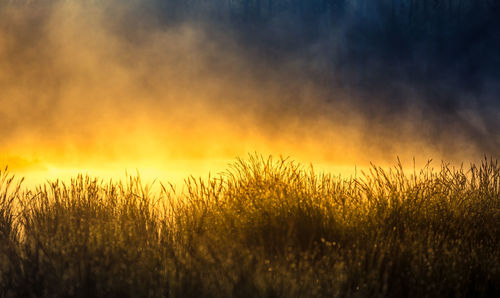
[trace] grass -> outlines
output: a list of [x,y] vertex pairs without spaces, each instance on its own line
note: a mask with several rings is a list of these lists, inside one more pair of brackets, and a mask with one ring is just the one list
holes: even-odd
[[162,186],[162,191],[154,192],[138,178],[116,183],[80,176],[67,185],[58,181],[42,185],[33,190],[23,190],[13,177],[4,171],[0,175],[0,297],[57,297],[61,296],[158,297],[500,297],[500,167],[496,161],[486,160],[469,168],[453,169],[445,165],[436,171],[429,166],[420,171],[406,175],[400,165],[388,170],[373,166],[369,172],[356,178],[342,179],[326,174],[315,174],[313,170],[284,159],[272,160],[255,155],[246,160],[238,160],[221,176],[205,180],[192,178],[186,181],[186,190],[178,194],[173,187]]

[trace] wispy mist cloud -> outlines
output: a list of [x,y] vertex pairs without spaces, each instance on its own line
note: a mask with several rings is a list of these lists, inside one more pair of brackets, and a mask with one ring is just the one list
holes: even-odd
[[[363,42],[352,43],[347,35],[357,24],[354,16],[345,16],[336,25],[335,30],[310,33],[306,23],[294,24],[294,16],[283,12],[259,24],[231,22],[213,7],[192,8],[169,17],[173,10],[153,1],[43,1],[29,5],[3,5],[0,13],[0,145],[4,154],[26,156],[54,163],[78,165],[144,160],[195,159],[231,157],[253,151],[290,155],[342,164],[393,161],[397,155],[407,157],[459,159],[476,158],[483,154],[498,155],[498,106],[496,102],[498,87],[495,77],[481,78],[476,91],[461,85],[461,71],[455,74],[447,68],[430,78],[415,78],[412,73],[418,63],[413,59],[383,60],[380,53],[369,54],[363,59],[346,59],[361,48]],[[433,72],[439,72],[441,66],[429,66]],[[435,58],[429,58],[422,63],[430,63]],[[367,46],[375,41],[364,41]]]

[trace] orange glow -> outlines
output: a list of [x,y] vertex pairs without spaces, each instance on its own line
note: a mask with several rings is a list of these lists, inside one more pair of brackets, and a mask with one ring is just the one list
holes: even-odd
[[[140,33],[136,41],[123,40],[115,33],[118,21],[109,16],[98,4],[64,1],[47,10],[5,9],[0,28],[0,166],[8,165],[13,173],[27,178],[27,184],[32,185],[51,179],[72,177],[81,172],[104,178],[123,178],[126,171],[134,175],[137,169],[145,179],[180,182],[189,175],[200,176],[221,171],[238,156],[243,158],[249,153],[289,157],[306,164],[313,163],[320,170],[327,170],[344,175],[352,175],[355,165],[366,168],[371,160],[380,165],[393,165],[398,154],[409,165],[414,155],[422,165],[431,156],[437,159],[443,158],[426,141],[411,138],[412,126],[398,142],[383,136],[370,136],[371,142],[366,141],[364,127],[371,125],[345,100],[335,106],[326,104],[324,92],[313,83],[288,76],[286,69],[268,69],[258,61],[245,59],[241,49],[232,41],[221,36],[216,42],[195,25],[181,25],[165,29],[156,29]],[[473,149],[464,146],[460,156],[469,156]],[[340,91],[333,96],[350,99]]]

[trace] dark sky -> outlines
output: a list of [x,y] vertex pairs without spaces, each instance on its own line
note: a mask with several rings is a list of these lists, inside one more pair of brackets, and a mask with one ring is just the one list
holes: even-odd
[[[217,41],[220,34],[237,44],[239,53],[255,67],[247,70],[257,77],[277,81],[291,91],[283,96],[292,105],[301,100],[293,85],[302,82],[313,84],[319,92],[325,104],[334,106],[348,103],[364,120],[367,143],[380,143],[379,137],[371,139],[373,135],[385,135],[388,142],[396,142],[407,137],[409,127],[414,137],[423,139],[447,155],[459,149],[464,141],[474,146],[478,154],[499,155],[500,136],[497,130],[500,124],[500,5],[497,1],[477,0],[452,1],[438,0],[270,0],[224,1],[220,0],[196,1],[158,1],[143,2],[131,19],[145,26],[142,19],[155,20],[149,26],[175,26],[182,22],[201,23],[210,39]],[[287,78],[286,82],[279,82],[284,72]]]
[[[372,160],[394,161],[396,155],[455,160],[477,159],[484,155],[496,157],[500,155],[500,29],[500,6],[497,1],[477,0],[450,1],[440,0],[182,0],[30,1],[16,0],[0,3],[0,127],[2,152],[8,155],[27,155],[29,160],[62,158],[85,161],[81,151],[92,152],[109,161],[121,154],[150,156],[162,149],[168,155],[180,158],[185,154],[202,158],[210,154],[234,156],[246,151],[268,151],[317,156],[334,162],[363,163]],[[141,139],[132,151],[130,136]],[[36,148],[52,148],[42,155]]]

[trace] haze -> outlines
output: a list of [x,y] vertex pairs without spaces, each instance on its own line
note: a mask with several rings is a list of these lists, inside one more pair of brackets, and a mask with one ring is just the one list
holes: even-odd
[[[54,1],[32,3],[17,0],[0,7],[0,164],[18,176],[26,176],[28,184],[36,184],[49,179],[70,177],[80,173],[115,179],[138,171],[148,179],[178,182],[190,175],[198,176],[221,171],[238,156],[244,157],[249,153],[290,157],[300,162],[316,164],[320,169],[348,175],[353,173],[355,167],[367,167],[370,161],[380,165],[394,165],[398,156],[410,167],[414,156],[420,166],[429,159],[465,162],[481,159],[484,155],[498,156],[498,134],[495,130],[499,113],[494,103],[498,86],[495,75],[480,75],[481,90],[465,92],[448,70],[443,70],[443,81],[428,83],[425,93],[411,80],[391,80],[385,67],[352,65],[348,72],[328,57],[344,58],[342,33],[283,33],[293,17],[278,14],[265,24],[276,31],[268,43],[266,35],[239,23],[223,20],[214,12],[218,2],[203,10],[199,7],[188,14],[178,14],[176,18],[157,12],[156,1]],[[449,93],[431,96],[451,98],[451,107],[442,108],[444,100],[435,105],[425,94],[438,94],[443,90]],[[359,84],[352,83],[354,73],[367,75],[371,78]],[[352,22],[345,17],[341,29]],[[312,36],[310,40],[300,39],[301,35]],[[404,68],[403,76],[411,72],[410,68]]]

